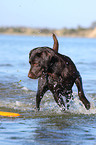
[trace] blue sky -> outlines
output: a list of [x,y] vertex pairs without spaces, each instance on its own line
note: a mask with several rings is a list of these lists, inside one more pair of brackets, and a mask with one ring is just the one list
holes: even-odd
[[69,28],[75,28],[79,26],[79,25],[83,27],[89,27],[92,23],[92,22],[96,21],[96,0],[0,0],[0,26],[23,26],[30,27],[49,28],[56,28],[58,29],[66,27]]

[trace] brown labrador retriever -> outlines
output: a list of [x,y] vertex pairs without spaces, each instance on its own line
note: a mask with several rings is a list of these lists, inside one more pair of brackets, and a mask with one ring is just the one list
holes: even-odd
[[58,41],[55,35],[56,34],[53,34],[53,38],[54,42],[53,49],[52,49],[48,47],[38,47],[30,51],[29,58],[29,62],[31,66],[30,71],[29,69],[28,77],[32,79],[38,79],[39,77],[38,84],[38,89],[36,97],[36,107],[38,111],[40,108],[40,102],[44,95],[47,90],[49,90],[51,91],[56,102],[62,109],[63,110],[65,110],[65,103],[62,97],[63,95],[66,99],[67,107],[68,110],[69,108],[69,101],[72,97],[72,88],[75,82],[78,90],[78,94],[79,98],[85,106],[87,110],[90,109],[90,103],[87,99],[84,94],[81,77],[75,65],[72,60],[68,57],[59,53],[58,52],[58,45],[59,47]]

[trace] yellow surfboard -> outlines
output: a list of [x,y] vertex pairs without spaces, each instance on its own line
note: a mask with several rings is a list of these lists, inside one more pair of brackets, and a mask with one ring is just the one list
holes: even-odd
[[6,112],[0,111],[0,116],[11,117],[17,117],[22,116],[18,113]]

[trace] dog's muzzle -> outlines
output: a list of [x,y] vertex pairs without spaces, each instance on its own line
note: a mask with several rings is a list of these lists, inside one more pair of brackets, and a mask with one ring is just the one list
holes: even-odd
[[28,76],[29,78],[33,79],[37,79],[36,75],[32,73],[29,71]]

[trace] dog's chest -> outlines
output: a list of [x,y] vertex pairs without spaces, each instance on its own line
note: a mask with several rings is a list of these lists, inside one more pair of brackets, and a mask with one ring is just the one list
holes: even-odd
[[68,89],[69,91],[71,89],[74,83],[74,80],[69,79],[65,80],[61,78],[63,77],[59,76],[58,78],[55,78],[51,76],[48,77],[48,83],[47,81],[48,85],[48,87],[50,90],[54,89],[52,90],[60,89],[63,93],[63,91]]
[[62,88],[63,86],[62,82],[63,84],[62,79],[61,77],[55,78],[51,76],[49,76],[48,79],[48,86],[49,88],[53,88],[54,89],[58,87],[58,88]]

